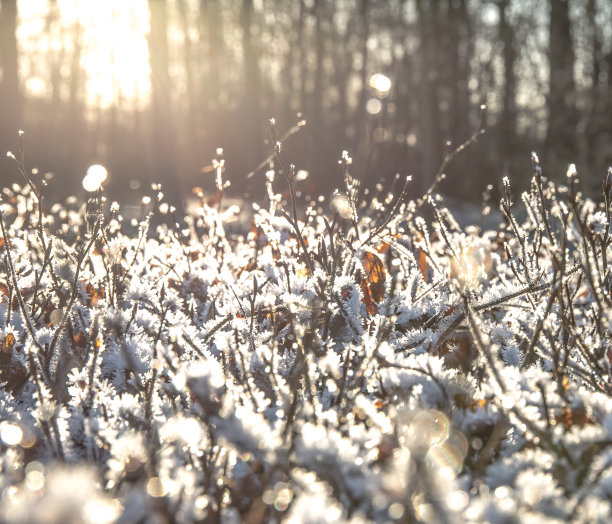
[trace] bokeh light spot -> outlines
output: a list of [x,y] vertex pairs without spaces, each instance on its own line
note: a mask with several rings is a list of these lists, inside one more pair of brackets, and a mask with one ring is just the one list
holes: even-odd
[[370,77],[370,86],[376,90],[377,95],[382,97],[387,96],[391,88],[392,84],[390,78],[385,75],[380,73],[376,73]]
[[108,174],[107,169],[103,166],[99,164],[92,164],[88,169],[85,177],[83,178],[82,185],[85,190],[89,192],[94,192],[98,190],[106,180],[108,178]]
[[20,426],[16,424],[9,422],[4,422],[0,429],[0,439],[5,445],[10,446],[15,446],[19,445],[21,441],[23,436],[23,432]]

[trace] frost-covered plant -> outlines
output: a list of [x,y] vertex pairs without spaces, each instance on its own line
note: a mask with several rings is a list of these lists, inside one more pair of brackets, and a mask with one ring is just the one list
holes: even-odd
[[[43,202],[42,186],[26,171],[22,154],[15,160],[26,184],[3,189],[0,213],[0,520],[7,522],[151,522],[159,520],[187,522],[338,522],[397,521],[418,522],[609,521],[612,493],[612,303],[610,266],[612,171],[603,184],[603,204],[582,198],[574,167],[568,171],[567,188],[547,181],[534,154],[534,175],[529,190],[520,196],[526,219],[518,220],[509,180],[503,180],[502,224],[494,231],[460,227],[435,192],[445,166],[424,198],[408,200],[406,180],[398,196],[388,187],[369,195],[350,174],[351,158],[342,154],[338,190],[330,201],[298,202],[295,167],[286,164],[272,121],[273,153],[265,165],[269,206],[254,205],[251,231],[235,234],[226,226],[234,211],[222,206],[224,159],[216,157],[217,206],[202,200],[198,213],[178,221],[158,190],[144,201],[143,217],[126,227],[117,203],[107,207],[101,190],[80,210],[75,199],[51,206]],[[425,207],[433,211],[433,223],[421,217]],[[287,203],[280,194],[284,183],[290,189]]]

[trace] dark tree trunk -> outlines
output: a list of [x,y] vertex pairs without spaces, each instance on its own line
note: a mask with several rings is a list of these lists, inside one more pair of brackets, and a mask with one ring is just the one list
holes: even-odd
[[352,153],[356,159],[356,166],[367,166],[368,160],[371,152],[370,125],[367,117],[366,106],[369,94],[368,70],[369,66],[369,52],[367,43],[370,36],[370,31],[371,27],[369,22],[370,8],[370,0],[361,0],[358,5],[358,27],[360,28],[359,37],[361,62],[359,70],[360,88],[357,105],[354,111],[352,122],[354,137],[352,145],[353,149]]
[[502,54],[504,67],[501,114],[499,120],[499,150],[500,160],[505,163],[511,159],[514,153],[516,138],[516,121],[517,117],[516,102],[516,91],[517,85],[515,71],[515,66],[517,54],[513,27],[508,19],[511,0],[499,0],[498,4],[499,14],[499,37],[503,46]]
[[259,65],[259,52],[256,41],[253,35],[253,21],[254,13],[253,0],[243,0],[241,17],[243,57],[244,61],[243,66],[244,108],[240,117],[246,134],[245,138],[246,170],[260,162],[260,153],[263,140],[262,131],[264,125],[261,107],[261,85]]
[[418,24],[420,28],[420,52],[418,53],[420,64],[421,87],[419,95],[421,102],[419,109],[419,150],[421,155],[419,183],[422,190],[427,187],[435,174],[442,160],[443,148],[443,143],[440,113],[440,103],[438,90],[439,80],[439,6],[437,2],[433,2],[425,7],[423,0],[417,0]]
[[[299,83],[296,79],[294,64],[296,63],[296,58],[300,43],[298,33],[300,32],[296,31],[287,36],[289,43],[283,61],[282,72],[283,86],[280,86],[280,98],[283,102],[277,105],[282,107],[281,117],[283,122],[292,122],[295,117],[292,110],[294,98],[294,94]],[[275,4],[275,8],[279,13],[283,8],[287,9],[287,15],[290,20],[293,20],[294,14],[294,3],[287,5],[281,0],[276,0]],[[268,91],[274,91],[270,87]]]
[[344,142],[346,135],[348,107],[348,83],[353,70],[353,65],[350,53],[351,22],[349,22],[342,35],[337,31],[334,32],[334,41],[335,55],[334,59],[336,66],[336,73],[334,77],[334,81],[338,95],[338,103],[337,120],[334,124],[336,130],[335,135]]
[[469,132],[469,109],[468,86],[470,69],[469,65],[471,56],[471,42],[472,36],[466,2],[462,0],[448,0],[448,7],[445,22],[448,41],[448,50],[446,54],[448,62],[447,68],[451,74],[448,83],[449,90],[452,94],[450,101],[449,113],[448,138],[455,143],[461,143]]
[[315,80],[314,89],[312,95],[312,104],[313,132],[320,136],[322,130],[320,129],[322,116],[322,98],[324,74],[323,68],[324,40],[322,27],[324,12],[323,0],[315,0],[314,6],[315,26],[315,74],[314,72]]
[[171,105],[167,28],[168,21],[167,6],[166,0],[149,0],[151,23],[149,39],[149,55],[151,74],[152,104],[151,108],[153,160],[153,168],[151,174],[154,182],[161,182],[163,190],[169,201],[175,204],[181,204],[181,190],[179,182],[180,178],[175,174],[175,136]]
[[0,0],[0,69],[2,73],[0,83],[0,106],[3,110],[0,120],[0,156],[4,157],[7,150],[12,149],[16,141],[17,133],[21,125],[22,98],[19,85],[18,66],[18,51],[16,35],[17,21],[17,0]]
[[304,113],[306,106],[306,86],[308,70],[307,65],[307,43],[305,40],[306,11],[305,0],[300,0],[299,17],[297,28],[297,37],[299,44],[299,53],[300,67],[299,82],[300,86],[299,91],[299,111]]
[[221,82],[220,80],[224,70],[222,66],[224,53],[224,29],[222,12],[218,0],[200,0],[200,8],[202,39],[201,44],[206,47],[207,54],[202,56],[202,61],[207,65],[203,69],[203,76],[200,88],[200,93],[208,118],[204,127],[207,137],[212,131],[208,127],[216,129],[215,139],[223,141],[224,129],[220,117],[219,97]]
[[189,31],[189,15],[188,11],[189,7],[185,0],[180,0],[176,4],[180,22],[183,39],[183,58],[185,69],[186,92],[187,92],[186,100],[181,108],[184,112],[182,117],[187,124],[188,140],[191,143],[195,142],[196,132],[196,117],[198,109],[196,101],[194,73],[196,69],[196,65],[193,52],[194,46]]
[[311,96],[310,104],[311,110],[311,117],[310,134],[312,138],[313,149],[312,154],[313,161],[312,165],[316,174],[324,171],[326,163],[326,122],[323,121],[323,90],[325,73],[324,68],[325,38],[323,28],[323,21],[326,11],[326,7],[323,0],[315,0],[314,5],[315,29],[315,56],[314,87]]
[[576,127],[577,123],[576,106],[576,94],[574,76],[574,66],[575,58],[571,30],[568,0],[550,0],[550,26],[548,55],[550,68],[548,106],[548,127],[546,145],[549,175],[554,178],[559,178],[564,174],[569,162],[575,161],[576,155]]
[[[606,164],[605,158],[601,158],[601,154],[605,149],[605,144],[601,144],[601,129],[605,127],[609,119],[608,113],[605,106],[605,92],[600,84],[600,80],[602,69],[602,34],[597,22],[597,0],[588,0],[586,8],[586,19],[587,37],[590,41],[591,61],[591,70],[590,95],[585,101],[583,118],[579,129],[580,159],[582,165],[591,172],[595,171],[598,165]],[[598,186],[600,181],[593,180],[593,186]]]
[[[84,119],[84,110],[85,101],[83,95],[83,85],[84,73],[81,65],[81,61],[83,46],[83,31],[80,24],[75,24],[72,29],[71,36],[74,45],[72,54],[70,58],[70,78],[68,84],[69,125],[74,137],[83,137],[87,136],[87,132],[86,123]],[[68,172],[72,173],[77,171],[78,167],[84,164],[86,155],[90,154],[79,140],[74,139],[69,141],[68,148]]]

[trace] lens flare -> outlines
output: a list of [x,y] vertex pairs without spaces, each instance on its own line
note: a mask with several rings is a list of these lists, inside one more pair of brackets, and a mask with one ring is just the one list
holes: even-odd
[[406,436],[406,442],[411,449],[416,450],[420,450],[424,453],[430,448],[443,442],[449,437],[450,423],[446,415],[439,411],[431,409],[418,412],[411,421]]

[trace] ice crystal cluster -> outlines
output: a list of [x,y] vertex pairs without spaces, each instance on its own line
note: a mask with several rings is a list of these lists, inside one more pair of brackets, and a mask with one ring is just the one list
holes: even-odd
[[[567,188],[547,182],[534,154],[534,177],[529,190],[513,203],[508,180],[501,184],[501,224],[494,230],[460,226],[433,191],[415,202],[407,197],[410,184],[367,193],[349,173],[350,162],[343,155],[338,191],[331,200],[298,201],[294,167],[286,168],[278,148],[274,166],[266,174],[269,200],[253,207],[250,231],[231,226],[232,210],[203,198],[195,215],[177,219],[158,191],[143,200],[141,217],[130,225],[116,203],[106,206],[101,189],[82,207],[75,198],[50,206],[25,169],[26,184],[2,189],[0,252],[0,521],[9,523],[260,522],[610,522],[612,503],[612,451],[610,175],[603,186],[603,203],[582,198],[572,170]],[[347,212],[337,211],[340,197]]]

